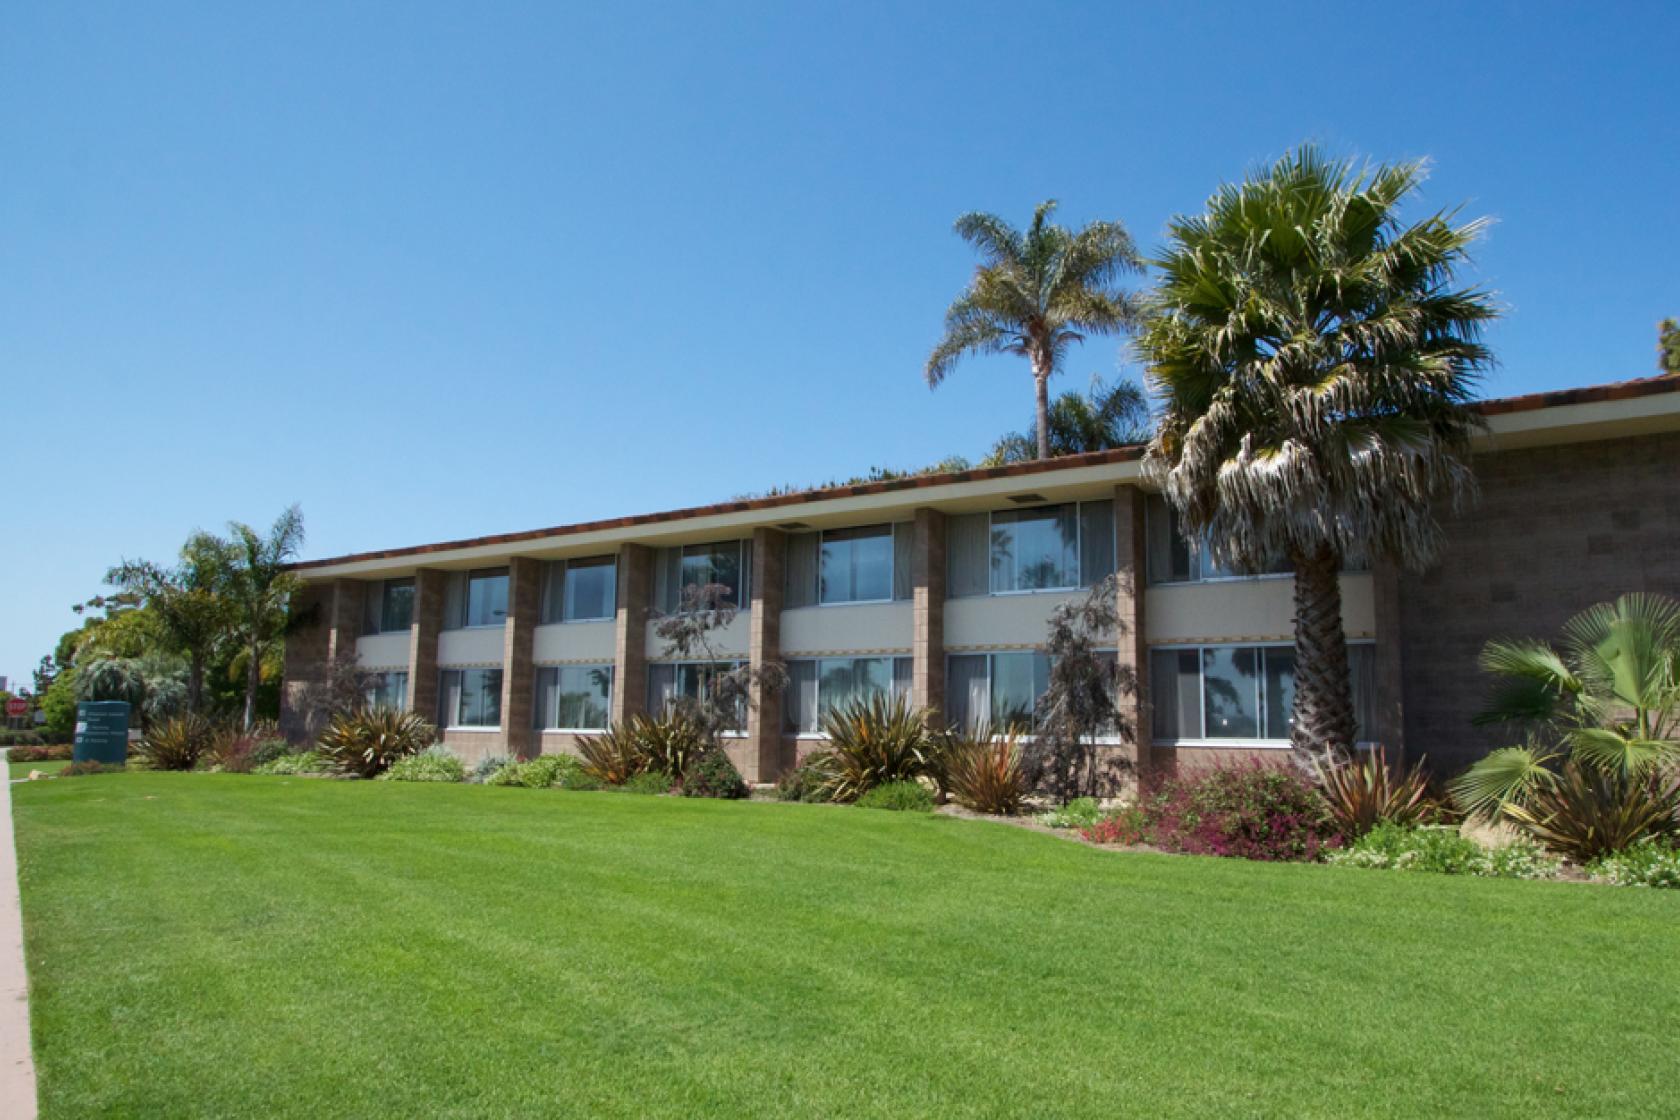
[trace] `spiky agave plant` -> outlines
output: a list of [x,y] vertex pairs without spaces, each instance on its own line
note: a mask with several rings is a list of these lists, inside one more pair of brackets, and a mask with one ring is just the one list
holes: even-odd
[[822,720],[822,729],[829,739],[826,749],[813,755],[807,764],[820,768],[828,799],[850,803],[872,788],[889,782],[914,780],[928,774],[933,752],[933,740],[928,728],[927,713],[912,706],[905,697],[874,693],[865,698],[827,711]]
[[1441,811],[1432,795],[1425,760],[1421,759],[1407,772],[1389,766],[1384,749],[1380,748],[1353,757],[1339,756],[1313,761],[1311,770],[1340,832],[1348,841],[1361,836],[1380,823],[1387,822],[1407,826],[1422,824],[1434,819]]
[[603,733],[579,738],[576,742],[576,748],[582,761],[582,770],[588,776],[606,785],[620,786],[648,770],[649,761],[638,740],[633,719],[615,724]]
[[316,751],[337,774],[363,778],[375,778],[397,760],[426,751],[436,740],[436,730],[432,724],[414,712],[383,708],[374,708],[336,716],[319,737]]
[[204,717],[191,714],[162,721],[149,729],[139,743],[136,753],[150,769],[181,771],[192,770],[213,750],[218,732],[216,726]]
[[948,733],[939,753],[945,785],[960,804],[976,812],[1009,816],[1020,814],[1028,790],[1018,732],[994,734],[984,727],[972,730]]

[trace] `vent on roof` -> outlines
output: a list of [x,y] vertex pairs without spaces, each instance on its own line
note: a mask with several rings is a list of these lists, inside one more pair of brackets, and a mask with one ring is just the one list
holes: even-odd
[[777,523],[777,528],[787,531],[793,531],[809,529],[810,527],[807,523],[796,521]]
[[1045,503],[1047,499],[1042,495],[1035,493],[1028,493],[1026,494],[1009,495],[1008,500],[1014,503],[1021,504]]

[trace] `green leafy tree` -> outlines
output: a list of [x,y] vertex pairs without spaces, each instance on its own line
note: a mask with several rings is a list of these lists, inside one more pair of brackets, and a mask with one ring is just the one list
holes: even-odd
[[[1065,392],[1054,399],[1049,409],[1049,448],[1051,456],[1073,455],[1145,442],[1151,434],[1149,409],[1146,396],[1136,383],[1123,380],[1109,386],[1094,376],[1087,393]],[[1032,460],[1037,457],[1037,427],[1035,421],[1023,432],[1012,432],[1001,438],[982,462],[981,466],[995,466]]]
[[1294,744],[1310,752],[1350,749],[1355,728],[1338,577],[1348,557],[1384,557],[1417,570],[1437,556],[1441,533],[1435,514],[1443,503],[1459,508],[1475,494],[1469,448],[1482,423],[1470,406],[1478,376],[1493,360],[1479,337],[1497,313],[1488,293],[1455,285],[1454,273],[1485,225],[1441,211],[1403,225],[1398,210],[1420,188],[1426,165],[1416,161],[1360,172],[1307,146],[1211,198],[1203,214],[1173,220],[1138,345],[1161,408],[1147,464],[1191,534],[1207,533],[1216,559],[1251,572],[1287,558],[1295,571],[1295,649]]
[[230,523],[232,563],[227,577],[232,632],[246,657],[243,723],[247,729],[254,723],[265,657],[277,649],[286,630],[289,599],[300,583],[288,566],[303,544],[304,529],[301,511],[295,504],[280,515],[265,535],[243,523]]
[[77,693],[76,670],[73,666],[58,671],[47,688],[39,694],[39,708],[45,716],[44,730],[56,735],[67,735],[74,732],[77,714]]
[[[231,579],[236,557],[229,542],[201,531],[188,538],[174,566],[167,567],[143,560],[125,561],[107,572],[106,582],[138,600],[151,620],[162,650],[185,657],[188,667],[186,702],[189,711],[196,714],[202,710],[206,669],[228,639],[232,618]],[[106,628],[119,623],[107,622]]]
[[1658,368],[1665,374],[1680,374],[1680,326],[1674,319],[1670,318],[1662,321],[1659,325],[1658,353],[1659,357]]
[[1038,459],[1051,457],[1049,380],[1059,369],[1069,348],[1089,335],[1126,330],[1137,318],[1134,297],[1116,285],[1121,276],[1142,271],[1142,265],[1128,230],[1119,222],[1095,222],[1073,232],[1049,221],[1057,203],[1053,200],[1040,204],[1028,229],[1023,233],[991,213],[971,212],[958,217],[954,230],[980,253],[982,260],[972,281],[947,310],[944,335],[926,362],[925,377],[930,387],[937,387],[965,355],[1012,353],[1029,359],[1035,390],[1035,431]]

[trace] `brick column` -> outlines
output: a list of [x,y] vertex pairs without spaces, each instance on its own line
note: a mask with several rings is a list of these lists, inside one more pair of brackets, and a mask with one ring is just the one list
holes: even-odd
[[919,508],[914,515],[912,576],[913,580],[912,611],[912,702],[916,707],[931,709],[937,722],[943,722],[946,678],[943,633],[943,613],[946,595],[945,517],[931,508]]
[[503,737],[507,753],[524,759],[540,752],[540,738],[533,729],[534,705],[534,631],[539,618],[542,565],[537,559],[516,556],[509,561],[508,613],[505,621],[501,707]]
[[782,754],[782,698],[780,690],[767,687],[758,669],[781,660],[779,632],[783,604],[786,534],[776,529],[758,528],[753,531],[753,585],[750,593],[749,632],[750,665],[755,672],[749,690],[749,720],[743,774],[748,782],[770,781],[778,777],[784,765]]
[[1372,739],[1386,748],[1386,756],[1390,763],[1399,766],[1405,761],[1403,693],[1403,642],[1400,601],[1401,572],[1396,564],[1380,559],[1373,566],[1375,642],[1374,689],[1374,726],[1370,731]]
[[288,608],[294,627],[287,634],[285,642],[280,721],[282,733],[291,743],[302,743],[312,739],[320,728],[313,726],[310,709],[310,692],[324,682],[329,658],[333,593],[331,585],[323,583],[305,583],[292,598]]
[[625,544],[619,549],[617,565],[615,664],[611,701],[611,717],[614,724],[645,710],[647,689],[646,633],[652,592],[653,550],[638,544]]
[[357,654],[357,640],[361,634],[364,620],[365,596],[370,585],[364,581],[349,579],[337,579],[331,584],[330,611],[328,623],[327,654],[329,662],[341,658],[355,658]]
[[442,624],[448,572],[438,569],[420,568],[415,573],[415,587],[408,662],[408,707],[429,721],[437,721],[439,700],[438,639]]
[[1137,780],[1141,784],[1151,770],[1151,710],[1148,701],[1148,680],[1149,660],[1145,606],[1147,543],[1145,528],[1146,494],[1136,486],[1120,485],[1115,490],[1116,566],[1119,586],[1117,608],[1121,631],[1117,638],[1117,661],[1123,673],[1129,672],[1135,684],[1132,692],[1116,698],[1122,721],[1131,725],[1134,737],[1134,759]]

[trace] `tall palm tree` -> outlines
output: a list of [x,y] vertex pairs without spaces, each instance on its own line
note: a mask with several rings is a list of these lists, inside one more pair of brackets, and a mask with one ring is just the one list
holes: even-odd
[[230,523],[231,543],[235,560],[229,583],[236,631],[246,654],[246,685],[243,724],[248,730],[255,722],[255,707],[264,656],[278,642],[285,632],[289,599],[299,582],[287,565],[302,546],[304,534],[301,510],[295,505],[282,512],[265,536],[244,523]]
[[1161,408],[1147,463],[1191,534],[1207,533],[1216,559],[1250,571],[1287,559],[1295,571],[1294,745],[1315,752],[1351,747],[1355,728],[1338,578],[1347,558],[1385,558],[1417,570],[1431,562],[1440,547],[1439,503],[1459,507],[1474,495],[1469,448],[1482,423],[1470,407],[1477,378],[1493,362],[1480,334],[1497,313],[1487,292],[1454,286],[1454,272],[1485,225],[1441,211],[1404,226],[1397,211],[1420,188],[1427,166],[1415,161],[1362,172],[1306,147],[1211,197],[1203,214],[1173,220],[1138,345]]
[[[1148,398],[1135,382],[1126,379],[1107,386],[1094,375],[1088,393],[1064,392],[1052,401],[1049,408],[1049,449],[1052,456],[1062,456],[1109,449],[1146,441],[1151,433]],[[1011,432],[1000,438],[980,466],[995,466],[1032,460],[1036,457],[1037,427],[1036,421],[1024,432]]]
[[1108,334],[1130,327],[1136,320],[1135,298],[1115,285],[1122,275],[1141,272],[1142,264],[1129,233],[1119,222],[1095,222],[1073,232],[1049,221],[1057,203],[1053,199],[1039,205],[1025,234],[995,215],[973,211],[958,218],[954,230],[983,257],[971,283],[947,310],[944,336],[928,358],[924,374],[930,387],[937,387],[965,354],[1013,353],[1029,359],[1035,386],[1037,455],[1040,459],[1051,457],[1048,380],[1058,369],[1069,347],[1092,334]]

